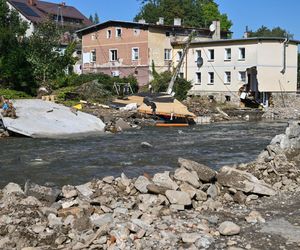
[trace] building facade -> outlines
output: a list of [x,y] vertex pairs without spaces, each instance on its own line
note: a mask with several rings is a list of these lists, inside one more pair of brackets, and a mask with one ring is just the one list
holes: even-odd
[[[181,69],[181,76],[193,82],[193,86],[189,93],[192,95],[200,95],[213,96],[221,100],[239,100],[241,87],[245,87],[246,91],[254,94],[256,100],[266,104],[271,94],[290,93],[296,93],[297,85],[297,69],[298,41],[290,40],[286,40],[283,38],[246,38],[244,39],[234,39],[198,42],[192,42]],[[174,50],[174,54],[180,54],[184,45],[179,42],[173,44]],[[176,64],[176,59],[173,64]]]
[[[114,76],[124,77],[130,75],[134,75],[138,80],[140,86],[147,85],[152,78],[151,72],[152,66],[154,64],[156,71],[160,73],[173,68],[173,55],[171,42],[182,41],[188,37],[193,28],[182,27],[179,19],[175,20],[174,26],[167,26],[163,24],[162,18],[158,24],[148,24],[142,21],[138,22],[109,21],[80,30],[77,32],[82,39],[83,59],[83,73],[103,73]],[[200,39],[201,41],[213,39],[213,34],[207,29],[196,29],[197,39]],[[224,32],[219,32],[219,36],[226,37],[228,33]]]

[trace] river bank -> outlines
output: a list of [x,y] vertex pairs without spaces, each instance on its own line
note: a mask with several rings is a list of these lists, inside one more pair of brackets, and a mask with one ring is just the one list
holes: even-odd
[[300,125],[295,121],[287,128],[286,133],[275,137],[267,148],[253,162],[240,164],[236,166],[226,166],[216,171],[202,164],[181,158],[178,159],[178,168],[174,171],[170,171],[130,178],[123,174],[119,177],[108,176],[102,179],[95,179],[82,185],[76,186],[67,185],[59,189],[39,185],[27,182],[24,188],[16,184],[11,183],[1,190],[0,236],[0,248],[7,249],[151,249],[290,249],[300,248],[300,222],[299,211],[300,175],[299,171]]

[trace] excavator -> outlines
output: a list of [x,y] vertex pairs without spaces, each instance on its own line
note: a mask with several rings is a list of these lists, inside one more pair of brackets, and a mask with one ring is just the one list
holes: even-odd
[[187,53],[195,33],[195,31],[192,31],[187,40],[181,57],[177,65],[170,81],[168,85],[167,92],[159,93],[141,93],[127,97],[126,100],[118,100],[113,103],[124,104],[136,103],[138,107],[137,111],[141,114],[150,115],[157,120],[156,125],[158,127],[185,127],[195,123],[193,118],[196,118],[195,114],[189,112],[186,106],[181,103],[181,102],[174,98],[175,93],[173,91],[174,85],[176,80],[178,76],[185,57]]

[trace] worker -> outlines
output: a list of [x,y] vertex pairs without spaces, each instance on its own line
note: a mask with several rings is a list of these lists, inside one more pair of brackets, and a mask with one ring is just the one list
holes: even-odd
[[9,100],[8,99],[4,99],[2,106],[2,110],[4,111],[8,110],[9,106]]
[[6,101],[5,103],[2,107],[3,111],[2,112],[3,117],[9,117],[13,119],[16,119],[17,118],[16,111],[15,107],[14,107],[12,102],[7,100]]

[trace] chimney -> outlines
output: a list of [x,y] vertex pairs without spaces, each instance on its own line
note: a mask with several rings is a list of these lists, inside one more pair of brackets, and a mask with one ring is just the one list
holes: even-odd
[[248,26],[246,26],[246,31],[244,33],[243,38],[247,39],[249,36]]
[[142,19],[138,20],[138,23],[145,24],[146,23],[145,19]]
[[174,26],[181,26],[181,18],[174,18]]
[[212,39],[215,40],[220,40],[221,38],[221,25],[220,21],[216,20],[217,21],[213,21],[211,26],[210,27],[210,31],[213,32]]
[[164,25],[164,18],[163,17],[159,17],[159,22],[158,20],[157,25]]
[[36,6],[36,0],[28,0],[29,5],[34,6]]

